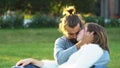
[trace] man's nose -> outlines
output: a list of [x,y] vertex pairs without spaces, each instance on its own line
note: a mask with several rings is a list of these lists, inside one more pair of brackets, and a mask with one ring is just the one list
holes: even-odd
[[75,35],[74,33],[73,38],[75,38],[76,40],[77,37],[76,33]]

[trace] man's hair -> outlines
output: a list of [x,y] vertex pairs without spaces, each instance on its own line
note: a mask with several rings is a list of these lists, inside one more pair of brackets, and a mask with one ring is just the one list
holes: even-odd
[[64,17],[60,19],[62,20],[61,21],[59,25],[59,30],[64,33],[66,25],[67,26],[68,26],[72,28],[73,28],[79,24],[80,24],[81,29],[84,23],[86,23],[82,20],[82,16],[79,14],[75,14],[75,10],[76,11],[74,6],[70,6],[65,8],[64,9],[63,13]]
[[94,32],[94,38],[93,43],[98,44],[99,44],[102,49],[110,51],[109,50],[107,36],[107,34],[105,30],[102,26],[97,24],[98,23],[86,23],[85,27],[86,25],[87,27],[87,31],[90,32]]

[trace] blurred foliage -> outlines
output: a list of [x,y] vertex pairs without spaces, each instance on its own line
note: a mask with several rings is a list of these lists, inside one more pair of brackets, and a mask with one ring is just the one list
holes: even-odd
[[24,14],[18,11],[14,14],[16,15],[14,16],[5,15],[0,17],[0,28],[13,28],[11,29],[16,28],[24,28],[22,27],[26,28],[30,27],[28,28],[35,28],[50,27],[57,27],[58,25],[58,21],[59,23],[58,17],[51,16],[39,13],[37,13],[31,16],[33,17],[29,19],[30,21],[29,23],[28,21],[25,23],[26,18],[25,20],[24,15]]
[[[100,17],[100,0],[74,0],[76,1],[72,0],[0,0],[0,28],[22,28],[23,26],[26,27],[34,28],[49,27],[57,27],[59,22],[59,18],[61,17],[63,8],[67,6],[74,5],[77,10],[76,11],[77,13],[81,13],[83,16],[85,21],[88,22],[93,22],[98,23],[103,26],[110,27],[114,26],[116,27],[120,26],[120,19],[116,19],[114,18],[110,19],[106,19],[102,17]],[[24,18],[26,13],[29,13],[29,11],[32,16],[31,23],[26,23],[28,24],[24,26]],[[9,11],[14,12],[15,12],[15,16],[13,17],[9,17],[4,19],[5,15],[7,17],[6,13]],[[84,16],[83,14],[88,14],[88,16]]]
[[104,17],[93,16],[89,16],[87,17],[83,17],[83,19],[87,22],[92,22],[97,23],[105,27],[120,27],[120,19],[112,18],[108,19],[102,18]]
[[[66,6],[73,5],[76,7],[77,11],[77,12],[84,13],[82,12],[86,13],[90,12],[93,13],[97,13],[100,11],[97,9],[100,9],[99,4],[100,3],[99,0],[93,0],[95,1],[91,0],[74,0],[76,1],[72,0],[0,0],[0,13],[2,13],[8,10],[21,10],[23,11],[28,10],[32,11],[32,13],[38,12],[47,14],[56,15],[61,15],[62,9],[62,8]],[[85,6],[86,5],[88,6]]]
[[10,15],[6,15],[5,13],[5,15],[0,17],[0,28],[13,28],[11,29],[15,28],[19,28],[23,27],[23,15],[22,17],[21,12],[17,12],[13,15],[15,16]]
[[33,16],[32,21],[33,22],[29,23],[29,27],[32,28],[30,27],[35,28],[48,27],[56,27],[58,24],[55,17],[51,16],[44,15],[39,13],[37,13]]

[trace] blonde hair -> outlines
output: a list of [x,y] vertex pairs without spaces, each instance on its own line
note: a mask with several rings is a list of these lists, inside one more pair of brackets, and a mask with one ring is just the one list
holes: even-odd
[[75,14],[76,10],[74,6],[68,6],[70,7],[65,6],[67,7],[63,8],[63,15],[66,15],[67,16],[71,14]]
[[59,29],[64,35],[65,33],[65,27],[68,26],[72,28],[73,28],[79,24],[80,24],[81,29],[83,25],[84,25],[85,21],[83,21],[82,16],[79,14],[75,14],[76,10],[74,6],[68,6],[70,7],[66,7],[63,9],[63,13],[64,17],[62,18],[61,19],[59,25]]
[[105,30],[102,26],[97,24],[98,23],[88,23],[84,26],[87,26],[87,31],[92,32],[94,32],[94,39],[93,43],[98,44],[99,44],[102,49],[110,51],[109,50],[108,43],[107,34]]

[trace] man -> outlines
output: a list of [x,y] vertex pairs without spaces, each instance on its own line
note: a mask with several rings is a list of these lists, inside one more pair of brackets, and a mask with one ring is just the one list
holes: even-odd
[[59,38],[55,41],[54,56],[55,60],[57,61],[59,65],[67,61],[71,54],[72,54],[78,50],[79,48],[80,50],[80,45],[81,47],[84,43],[88,43],[91,42],[93,37],[92,33],[87,36],[87,39],[85,36],[85,40],[81,41],[83,42],[79,42],[77,43],[76,37],[77,39],[77,35],[82,28],[82,27],[84,24],[84,23],[81,18],[80,15],[76,14],[72,14],[67,16],[66,16],[61,20],[63,21],[59,24],[59,28],[61,32],[62,32],[64,36],[63,36]]

